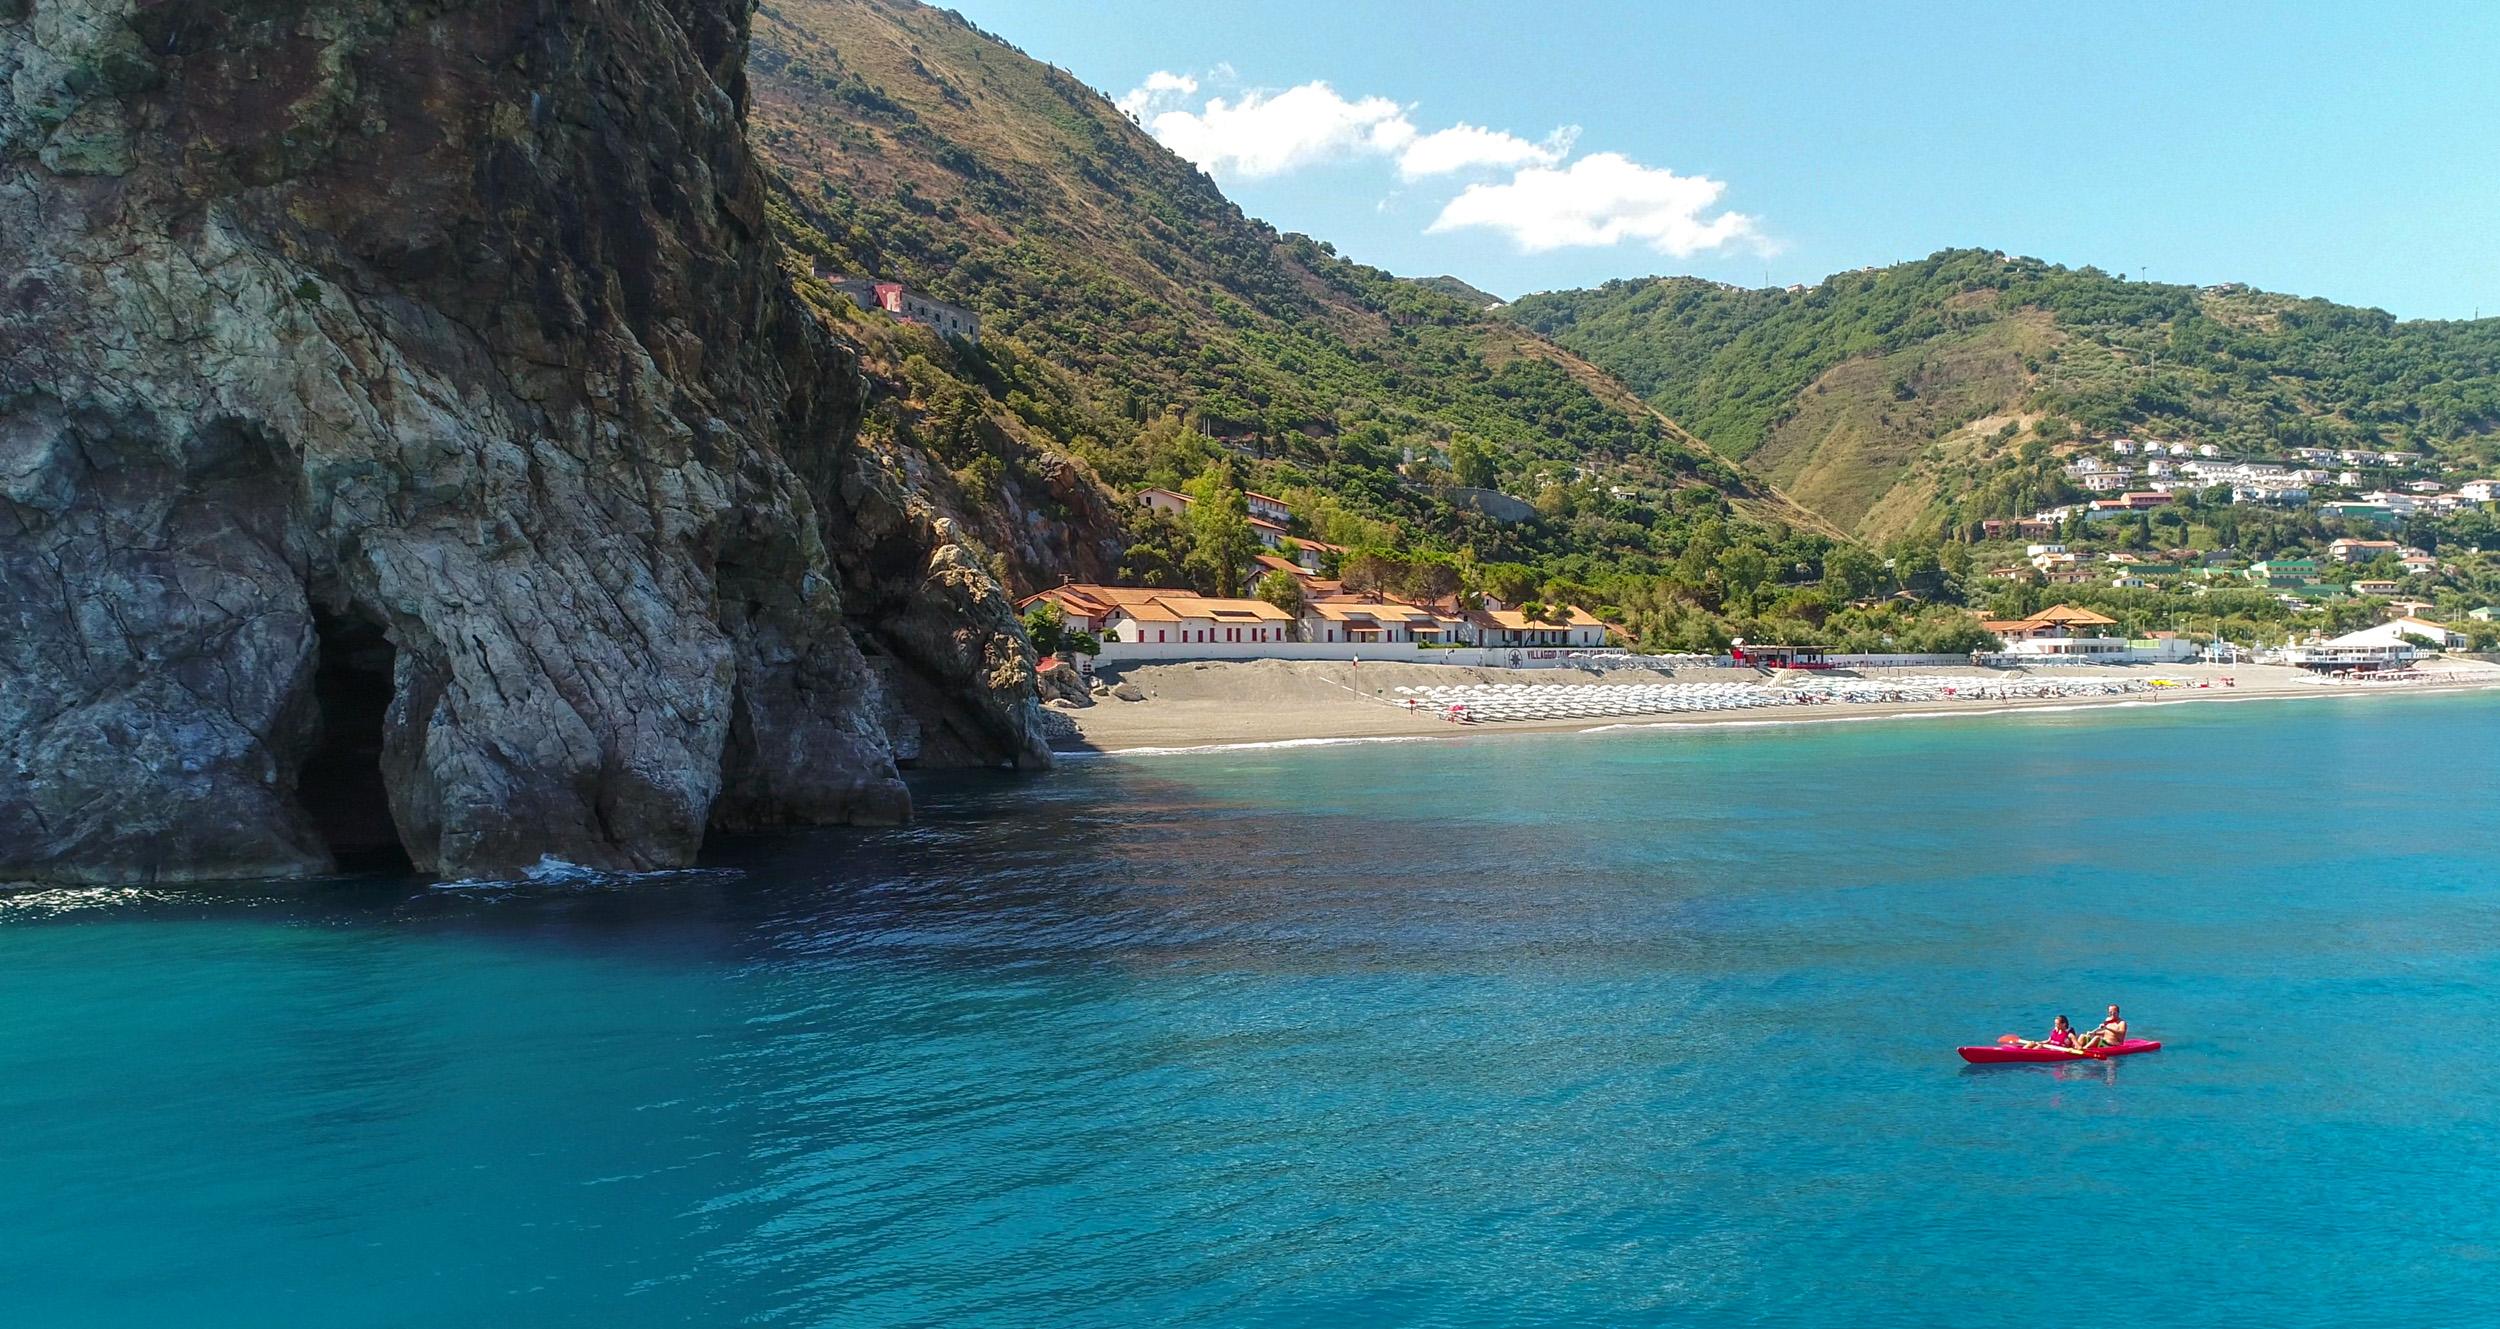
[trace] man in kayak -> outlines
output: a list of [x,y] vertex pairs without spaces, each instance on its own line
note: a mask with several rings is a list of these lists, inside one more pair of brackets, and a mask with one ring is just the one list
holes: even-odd
[[2073,1045],[2078,1050],[2098,1048],[2114,1048],[2125,1042],[2128,1036],[2128,1025],[2121,1015],[2119,1006],[2113,1004],[2108,1007],[2106,1019],[2097,1027],[2080,1035]]

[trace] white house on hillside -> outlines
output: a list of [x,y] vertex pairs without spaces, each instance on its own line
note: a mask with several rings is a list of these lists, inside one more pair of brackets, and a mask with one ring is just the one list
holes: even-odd
[[[1282,548],[1291,537],[1288,528],[1291,510],[1282,500],[1253,492],[1244,492],[1248,522],[1260,544],[1269,549]],[[1190,495],[1170,489],[1156,487],[1139,490],[1137,497],[1142,507],[1178,516],[1185,515],[1195,501]],[[1322,546],[1332,550],[1336,546]]]

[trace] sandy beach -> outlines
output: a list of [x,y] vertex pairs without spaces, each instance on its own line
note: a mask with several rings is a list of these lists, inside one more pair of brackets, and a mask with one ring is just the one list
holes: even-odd
[[1501,669],[1385,662],[1359,664],[1275,660],[1169,663],[1102,668],[1097,676],[1111,691],[1097,691],[1090,706],[1050,705],[1055,747],[1068,752],[1138,752],[1331,739],[1450,738],[1521,732],[1581,731],[1630,726],[1796,723],[1921,714],[1978,715],[2119,704],[2215,702],[2264,698],[2405,695],[2500,686],[2500,665],[2442,657],[2424,664],[2422,680],[2372,683],[2328,681],[2293,667],[2261,665],[2080,665],[2015,668],[1936,667],[1831,672],[1822,676],[1861,679],[1966,677],[1976,684],[2034,679],[2134,680],[2175,684],[2128,696],[1828,704],[1714,712],[1459,724],[1407,706],[1397,689],[1450,684],[1519,683],[1545,685],[1746,683],[1778,688],[1785,683],[1752,670],[1697,667],[1660,670]]

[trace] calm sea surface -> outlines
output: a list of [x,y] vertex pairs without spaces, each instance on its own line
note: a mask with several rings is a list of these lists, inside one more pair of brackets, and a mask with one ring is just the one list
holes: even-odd
[[[931,784],[919,826],[732,846],[704,873],[457,890],[362,881],[153,895],[61,891],[0,897],[0,1320],[10,1325],[2041,1325],[2493,1325],[2500,1305],[2500,699],[2388,698],[1090,760],[1045,778]],[[2104,1065],[1966,1069],[1951,1049],[2117,1002],[2166,1051]]]

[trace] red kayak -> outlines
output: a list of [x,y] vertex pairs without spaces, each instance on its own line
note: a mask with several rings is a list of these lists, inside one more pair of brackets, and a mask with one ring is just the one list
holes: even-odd
[[[2029,1048],[2001,1045],[1968,1046],[1957,1049],[1963,1060],[1976,1064],[2082,1062],[2101,1059],[2088,1054],[2053,1048]],[[2159,1041],[2131,1038],[2112,1048],[2100,1050],[2102,1057],[2129,1055],[2157,1051],[2163,1046]]]

